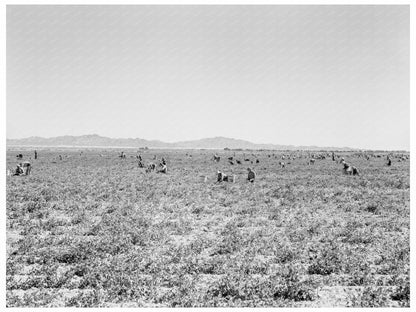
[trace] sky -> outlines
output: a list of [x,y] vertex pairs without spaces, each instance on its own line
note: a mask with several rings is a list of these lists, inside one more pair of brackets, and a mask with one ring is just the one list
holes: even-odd
[[6,108],[7,138],[41,137],[94,134],[115,138],[132,138],[155,139],[170,142],[221,136],[243,139],[258,143],[329,146],[373,149],[410,150],[409,6],[364,5],[332,6],[286,6],[282,5],[260,6],[209,6],[205,5],[149,6],[56,6],[52,5],[20,6],[7,5],[6,14]]

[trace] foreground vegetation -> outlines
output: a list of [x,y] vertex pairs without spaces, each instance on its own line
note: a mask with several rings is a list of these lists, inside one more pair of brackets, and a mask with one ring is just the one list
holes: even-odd
[[[148,150],[140,152],[145,162],[154,161],[153,156],[167,158],[169,174],[147,173],[136,165],[135,151],[127,151],[128,159],[119,159],[115,150],[54,151],[41,150],[38,160],[32,160],[33,167],[31,176],[7,177],[7,306],[142,307],[218,307],[245,306],[286,307],[357,306],[362,307],[409,306],[410,287],[409,278],[410,263],[409,161],[394,162],[388,168],[384,157],[373,157],[368,160],[351,153],[341,155],[360,169],[360,177],[342,175],[341,165],[329,158],[316,161],[315,165],[307,165],[307,158],[286,160],[287,168],[279,168],[280,152],[237,153],[236,158],[259,159],[259,163],[244,162],[240,165],[231,165],[223,159],[233,155],[234,151],[222,151],[220,164],[212,162],[212,151],[178,151]],[[217,168],[236,176],[235,183],[215,183]],[[257,181],[253,184],[244,181],[248,165],[257,171]],[[7,164],[10,169],[16,164],[16,151],[8,150]]]

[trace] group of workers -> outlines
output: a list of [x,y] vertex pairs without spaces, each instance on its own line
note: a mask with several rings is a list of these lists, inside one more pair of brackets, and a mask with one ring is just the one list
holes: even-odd
[[347,163],[346,162],[344,158],[341,158],[341,162],[340,162],[343,166],[343,170],[345,174],[350,175],[359,175],[359,173],[358,169],[354,166],[351,165]]
[[[17,164],[14,170],[7,170],[7,175],[16,176],[26,176],[30,174],[31,170],[32,167],[30,162],[29,161],[25,161]],[[16,157],[18,160],[22,160],[23,158],[23,154],[19,153],[21,154],[17,154]],[[34,159],[36,160],[38,157],[38,153],[35,149],[34,154]]]
[[[146,173],[153,172],[151,171],[155,171],[158,173],[162,173],[166,174],[167,172],[167,164],[166,160],[162,157],[161,161],[159,163],[158,168],[155,163],[152,162],[147,165],[146,169]],[[139,154],[137,157],[138,161],[138,166],[139,168],[143,168],[145,167],[142,161],[142,158]]]
[[[29,161],[27,161],[18,164],[13,172],[8,171],[10,175],[17,176],[25,175],[29,175],[31,171],[31,165]],[[146,168],[146,172],[154,171],[158,173],[162,173],[167,174],[167,163],[164,157],[162,157],[158,165],[152,163],[148,164]],[[341,158],[340,162],[343,166],[344,173],[354,175],[359,175],[358,169],[345,162],[344,158]],[[235,177],[231,178],[226,174],[219,170],[217,172],[217,182],[235,182]],[[252,183],[255,181],[256,175],[255,171],[251,168],[247,168],[248,175],[246,180]],[[137,155],[136,157],[138,160],[138,165],[141,169],[145,167],[142,161],[143,161],[141,155]],[[387,157],[387,165],[391,167],[391,159],[389,154]],[[38,159],[38,153],[35,149],[34,154],[34,159]],[[119,156],[121,158],[125,158],[126,154],[122,151]],[[218,155],[214,155],[214,159],[218,162],[220,158]],[[22,159],[23,155],[19,154],[15,157]],[[335,155],[336,154],[332,153],[332,160],[335,160]],[[280,163],[281,166],[284,167],[284,163]]]
[[14,176],[18,176],[29,175],[31,171],[31,166],[30,162],[26,161],[25,162],[17,164],[17,165],[14,171],[11,175]]
[[[235,182],[235,178],[231,179],[228,175],[219,170],[217,172],[217,182]],[[256,175],[255,171],[250,168],[247,168],[248,173],[247,180],[252,183],[254,182]]]

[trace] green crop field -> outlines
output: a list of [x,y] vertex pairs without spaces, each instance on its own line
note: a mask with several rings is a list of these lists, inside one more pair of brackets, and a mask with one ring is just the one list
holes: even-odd
[[[52,150],[39,150],[39,158],[34,161],[32,151],[24,153],[24,160],[32,157],[32,173],[28,176],[7,176],[6,188],[7,214],[7,306],[78,307],[261,307],[354,307],[409,306],[410,286],[409,282],[410,256],[409,252],[410,208],[409,161],[393,157],[391,166],[386,165],[386,153],[368,160],[357,152],[337,153],[359,169],[360,176],[344,175],[340,162],[327,157],[309,166],[307,152],[247,151],[218,151],[220,162],[212,161],[214,151],[194,150],[140,150],[144,163],[155,162],[163,156],[167,161],[168,174],[148,173],[137,165],[136,150],[125,150],[127,159],[118,158],[116,150]],[[236,176],[235,182],[216,183],[217,169]],[[12,170],[19,161],[15,159],[18,149],[8,149],[7,154],[7,167]],[[255,183],[246,182],[247,167],[253,168],[257,174]],[[286,167],[282,169],[278,164],[283,153],[293,155],[295,159],[285,159]],[[227,159],[231,155],[243,163],[231,165]]]

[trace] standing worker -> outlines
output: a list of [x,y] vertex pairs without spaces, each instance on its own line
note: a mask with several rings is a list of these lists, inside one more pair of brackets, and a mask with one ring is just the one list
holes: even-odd
[[36,161],[38,154],[37,156],[37,151],[35,149],[34,153],[34,157]]
[[391,159],[389,155],[387,157],[387,165],[390,166],[391,166]]

